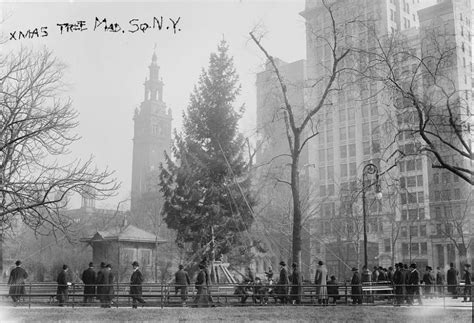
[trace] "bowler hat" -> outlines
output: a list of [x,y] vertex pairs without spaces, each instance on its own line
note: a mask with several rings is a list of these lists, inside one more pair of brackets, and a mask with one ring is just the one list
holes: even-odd
[[281,266],[286,266],[286,263],[283,261],[282,261],[278,264]]
[[185,268],[184,267],[181,263],[178,268],[181,269]]
[[353,271],[357,271],[359,270],[355,267],[354,267],[350,270]]
[[20,266],[21,265],[21,261],[19,260],[18,259],[15,263],[16,266]]
[[63,270],[69,269],[68,268],[68,267],[65,263],[63,266]]
[[101,268],[105,268],[106,266],[105,262],[101,262],[100,265]]
[[136,262],[135,260],[132,264],[132,266],[137,266],[138,268],[139,264],[137,261]]
[[410,268],[417,268],[417,265],[414,263],[413,262],[410,266]]
[[89,265],[89,267],[94,267],[94,266],[93,262],[90,262]]
[[112,268],[111,264],[107,264],[106,267],[107,268]]
[[470,264],[465,264],[464,266],[468,268],[472,267],[471,266]]

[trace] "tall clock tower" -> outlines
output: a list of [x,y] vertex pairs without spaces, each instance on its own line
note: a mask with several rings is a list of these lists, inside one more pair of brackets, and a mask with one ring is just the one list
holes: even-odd
[[[145,79],[144,88],[144,99],[139,108],[135,110],[133,119],[134,123],[133,151],[132,174],[131,201],[131,210],[134,215],[144,217],[139,213],[159,213],[161,206],[157,205],[150,207],[150,202],[156,202],[156,198],[162,201],[159,189],[159,167],[161,162],[164,162],[165,151],[169,152],[171,145],[171,123],[172,121],[171,110],[167,108],[163,100],[163,82],[159,75],[160,68],[157,63],[157,56],[155,51],[152,56],[152,60],[149,66],[149,76]],[[154,210],[144,210],[144,209],[156,208]]]

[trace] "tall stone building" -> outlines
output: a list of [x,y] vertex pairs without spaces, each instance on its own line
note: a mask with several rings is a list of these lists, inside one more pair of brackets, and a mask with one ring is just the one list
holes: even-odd
[[[316,205],[319,209],[311,224],[311,247],[312,257],[326,259],[330,272],[341,278],[349,277],[351,266],[363,264],[362,209],[360,193],[363,166],[370,162],[376,164],[382,172],[392,165],[385,160],[387,149],[406,151],[416,147],[406,138],[395,138],[393,131],[387,125],[393,122],[394,115],[389,111],[397,103],[383,93],[380,82],[363,80],[356,82],[346,78],[343,90],[333,92],[328,98],[328,106],[320,113],[316,122],[322,125],[319,130],[320,134],[308,146],[308,164],[315,164],[316,168],[309,168],[309,181],[318,187]],[[406,157],[382,181],[383,200],[376,200],[373,188],[367,191],[368,264],[388,266],[397,261],[411,262],[416,261],[421,267],[426,264],[444,267],[451,261],[461,264],[458,245],[463,240],[467,246],[472,245],[472,197],[472,189],[444,170],[433,170],[426,154]],[[470,2],[463,0],[445,0],[434,7],[423,9],[424,1],[410,0],[339,0],[330,2],[335,4],[335,19],[347,45],[354,44],[369,51],[376,47],[374,39],[362,25],[351,23],[355,17],[363,21],[372,21],[379,36],[401,34],[412,47],[415,53],[427,54],[421,43],[427,30],[437,24],[452,31],[450,41],[458,48],[456,62],[451,71],[458,89],[466,92],[466,98],[472,98],[472,86],[470,77],[472,70],[471,39]],[[306,76],[309,83],[326,75],[332,59],[331,52],[321,37],[332,24],[319,0],[307,0],[305,10],[302,14],[307,24],[307,47]],[[450,214],[468,211],[467,216],[459,234],[447,235],[448,230],[457,230],[435,219],[442,217],[441,213]],[[312,98],[321,94],[321,86],[317,85],[305,91],[305,103],[310,105]],[[364,62],[357,57],[342,67],[357,67]],[[467,250],[468,262],[473,252]]]
[[170,151],[171,143],[171,125],[172,119],[171,110],[167,108],[163,98],[163,82],[159,75],[160,68],[157,63],[157,54],[153,53],[151,64],[149,66],[149,76],[145,79],[144,88],[144,100],[134,114],[134,128],[132,174],[131,203],[131,208],[132,218],[137,225],[143,228],[152,226],[160,229],[165,226],[161,218],[161,212],[162,198],[159,189],[159,169],[160,163],[164,162],[165,151]]

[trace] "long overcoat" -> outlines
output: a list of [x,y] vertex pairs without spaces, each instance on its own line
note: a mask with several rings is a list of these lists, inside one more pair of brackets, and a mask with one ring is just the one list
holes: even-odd
[[24,295],[25,293],[25,280],[28,276],[28,275],[24,269],[18,266],[12,270],[8,281],[8,285],[10,286],[9,291],[9,295],[12,297],[19,297]]
[[85,285],[84,290],[84,294],[87,295],[95,295],[96,291],[96,286],[95,286],[97,278],[97,275],[93,268],[89,268],[85,270],[84,271],[82,275],[82,280]]

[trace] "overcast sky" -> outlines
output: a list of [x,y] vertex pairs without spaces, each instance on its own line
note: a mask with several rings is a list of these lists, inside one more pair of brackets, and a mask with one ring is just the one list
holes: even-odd
[[[256,73],[262,69],[263,57],[249,38],[248,33],[258,24],[263,25],[267,33],[264,43],[273,55],[289,62],[306,58],[304,20],[299,14],[304,8],[304,0],[278,1],[191,1],[162,1],[125,3],[72,1],[62,2],[10,2],[2,4],[3,15],[8,17],[1,27],[4,38],[10,38],[10,32],[47,27],[48,36],[34,39],[10,40],[3,46],[5,51],[23,46],[39,48],[45,46],[53,50],[57,57],[68,65],[67,83],[71,85],[68,93],[80,115],[80,125],[77,131],[83,138],[72,148],[74,157],[87,159],[92,154],[98,166],[115,170],[117,178],[122,182],[122,188],[117,197],[97,205],[101,207],[116,208],[116,203],[129,197],[131,184],[133,121],[133,112],[143,99],[143,83],[146,76],[155,44],[162,78],[164,82],[164,101],[173,112],[173,128],[180,128],[182,120],[182,111],[186,109],[191,91],[198,79],[201,69],[207,67],[210,53],[216,50],[218,43],[223,37],[228,41],[242,85],[242,90],[238,104],[245,103],[246,113],[241,123],[241,130],[247,137],[255,133],[256,106],[256,94],[255,85]],[[153,17],[162,17],[169,30],[148,29],[144,32],[129,33],[136,28],[128,22],[133,19],[152,24]],[[126,32],[112,33],[94,29],[95,17],[101,19],[106,18],[108,23],[118,23]],[[87,30],[61,34],[57,24],[74,23],[79,20],[85,21]],[[179,18],[177,33],[173,33],[169,17],[175,21]]]

